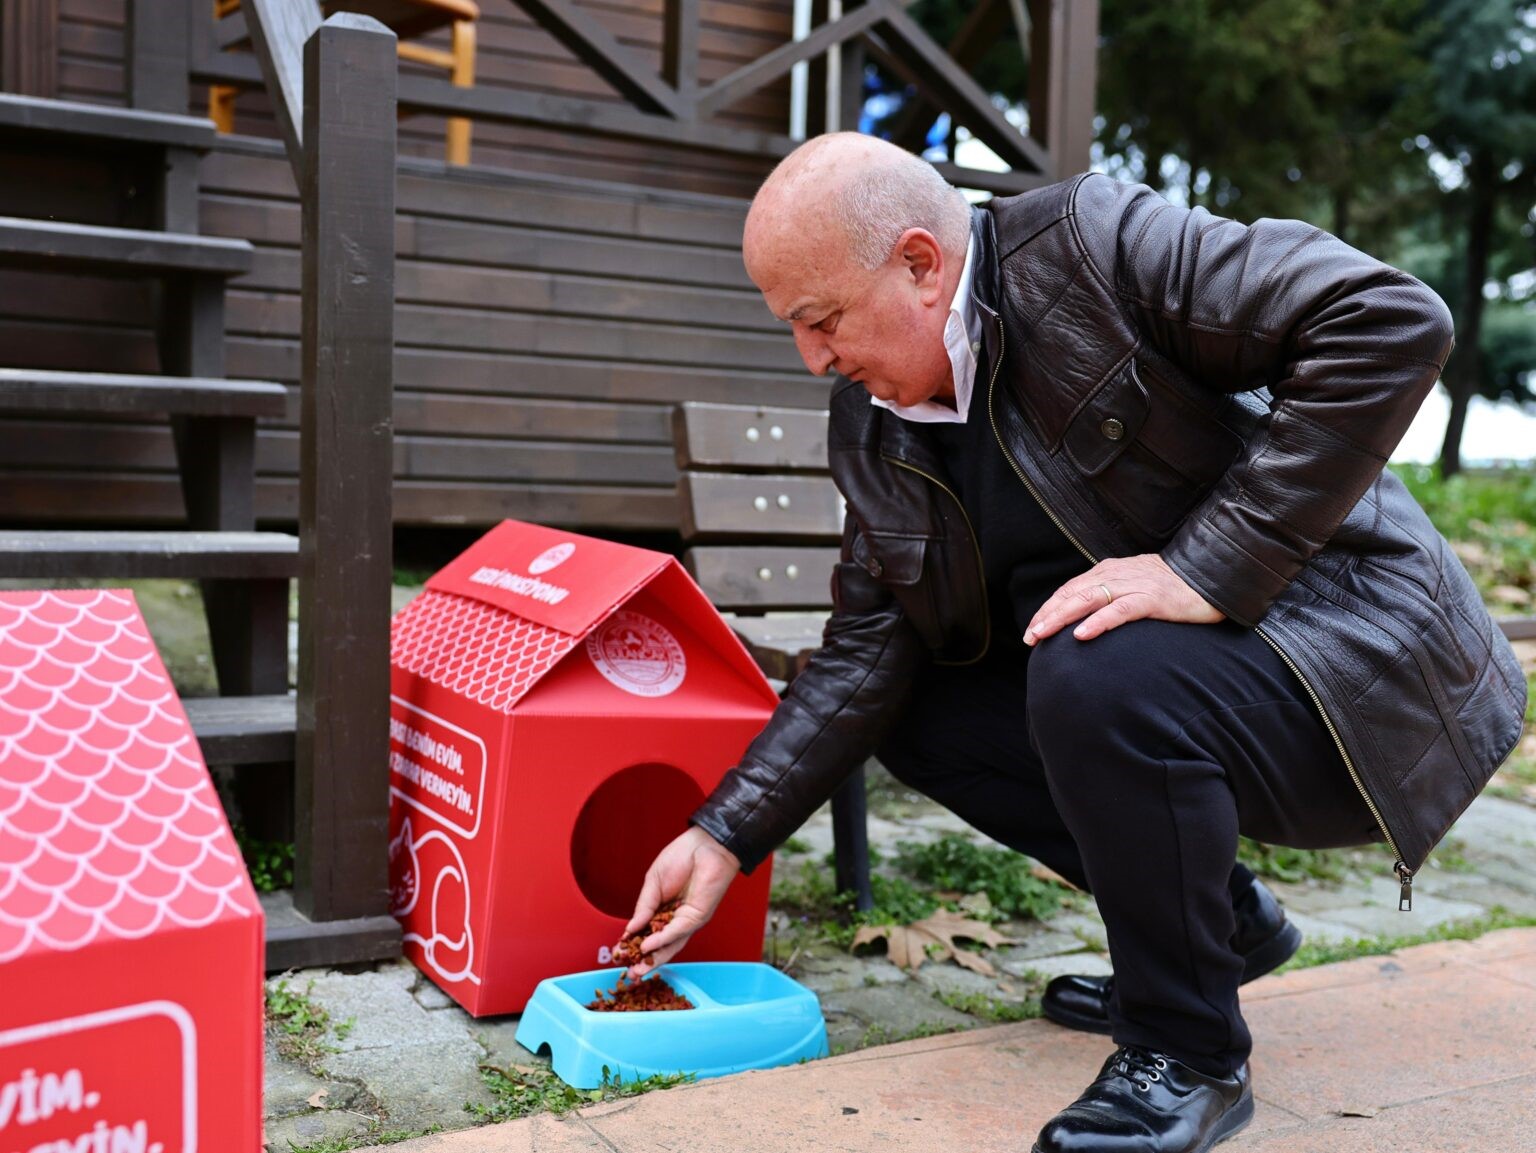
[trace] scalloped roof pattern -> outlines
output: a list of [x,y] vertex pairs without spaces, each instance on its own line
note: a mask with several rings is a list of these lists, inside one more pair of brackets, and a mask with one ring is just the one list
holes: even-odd
[[392,662],[400,668],[499,712],[510,713],[518,701],[562,658],[581,642],[581,637],[569,635],[518,616],[505,609],[451,593],[427,589],[393,617],[391,642]]
[[257,902],[191,728],[130,591],[92,590],[0,593],[0,964],[34,951],[75,951],[102,939],[137,939],[164,929],[197,927],[230,917],[260,916]]

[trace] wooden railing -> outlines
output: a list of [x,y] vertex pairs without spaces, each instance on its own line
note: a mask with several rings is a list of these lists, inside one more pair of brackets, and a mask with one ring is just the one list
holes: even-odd
[[[805,39],[787,43],[704,87],[698,79],[700,0],[665,0],[662,69],[659,75],[573,0],[516,0],[535,21],[624,97],[624,105],[544,93],[457,87],[445,80],[403,75],[397,84],[400,110],[508,124],[740,156],[779,157],[799,144],[787,135],[748,130],[718,121],[719,113],[784,78],[799,64],[810,64],[812,103],[809,134],[857,123],[863,62],[868,57],[917,90],[924,110],[947,112],[993,150],[1012,170],[997,173],[943,162],[935,166],[955,184],[1007,194],[1039,186],[1086,168],[1091,135],[1098,17],[1098,0],[982,0],[965,29],[947,49],[936,43],[905,11],[913,0],[844,0],[840,18],[828,19],[828,0],[820,0],[814,29]],[[1028,13],[1031,53],[1029,134],[1014,126],[966,71],[988,45],[995,22],[1014,6]],[[180,8],[191,29],[180,77],[204,83],[261,87],[270,73],[270,59],[220,50],[226,41],[251,31],[248,6],[241,26],[220,32],[203,0],[144,0],[142,7]],[[174,80],[159,77],[176,69],[162,53],[139,62],[156,77],[146,83],[175,101]],[[834,58],[844,83],[828,82]],[[917,121],[909,116],[905,134],[910,137]]]
[[[303,236],[299,526],[300,544],[294,906],[306,921],[291,936],[341,934],[348,922],[377,935],[376,920],[387,915],[389,640],[392,569],[392,435],[397,71],[394,34],[370,18],[341,14],[322,22],[316,0],[245,0],[249,27],[300,192]],[[129,93],[138,108],[185,112],[188,98],[187,39],[164,31],[187,27],[187,0],[131,0],[129,11]],[[335,959],[335,947],[306,952],[301,942],[284,956]]]

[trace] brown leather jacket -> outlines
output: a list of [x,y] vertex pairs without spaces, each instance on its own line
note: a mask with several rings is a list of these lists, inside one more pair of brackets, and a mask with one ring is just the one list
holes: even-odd
[[[991,379],[978,380],[972,418],[988,419],[1022,484],[1090,560],[1154,551],[1230,619],[1257,629],[1305,683],[1379,824],[1404,884],[1517,743],[1527,696],[1522,671],[1459,561],[1385,462],[1437,378],[1453,341],[1445,305],[1421,283],[1302,222],[1263,220],[1249,227],[1170,205],[1149,189],[1091,175],[986,205],[976,216],[979,249],[973,294],[984,318]],[[920,430],[872,404],[859,386],[839,379],[833,394],[828,456],[849,512],[825,640],[761,734],[692,819],[752,868],[794,831],[874,749],[902,706],[921,661],[970,662],[984,655],[990,631],[977,551],[963,516],[943,516],[942,466]]]

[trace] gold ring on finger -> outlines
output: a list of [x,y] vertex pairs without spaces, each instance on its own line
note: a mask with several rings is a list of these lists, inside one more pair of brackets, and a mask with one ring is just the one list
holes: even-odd
[[1113,602],[1114,598],[1113,594],[1106,584],[1100,584],[1099,587],[1106,597],[1106,607]]

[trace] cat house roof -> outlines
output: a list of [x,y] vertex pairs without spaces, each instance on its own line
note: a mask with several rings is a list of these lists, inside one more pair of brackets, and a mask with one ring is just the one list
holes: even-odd
[[0,592],[0,964],[35,951],[74,951],[104,939],[135,939],[167,929],[197,927],[228,918],[261,915],[255,896],[190,726],[131,592],[114,590]]
[[395,666],[498,712],[509,713],[583,639],[645,588],[657,593],[702,642],[771,707],[778,699],[749,654],[676,559],[666,554],[527,523],[503,521],[428,581],[424,592],[393,617],[392,661]]

